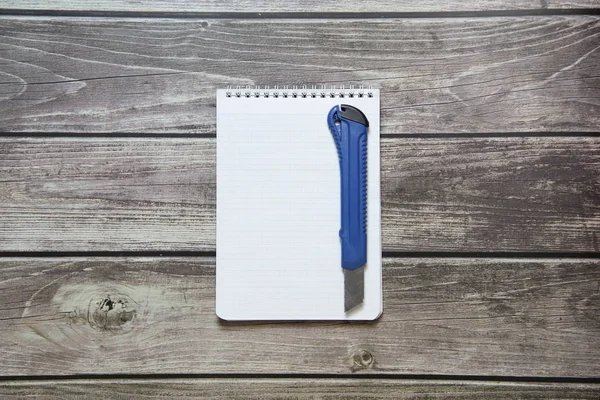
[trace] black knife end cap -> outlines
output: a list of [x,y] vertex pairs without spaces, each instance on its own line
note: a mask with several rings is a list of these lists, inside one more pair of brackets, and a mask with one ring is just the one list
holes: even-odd
[[368,127],[369,123],[366,117],[363,112],[353,106],[342,104],[340,107],[342,118],[356,122]]

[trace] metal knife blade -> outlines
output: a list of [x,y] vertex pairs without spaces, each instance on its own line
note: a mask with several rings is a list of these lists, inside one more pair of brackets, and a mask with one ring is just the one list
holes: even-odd
[[346,313],[364,302],[364,267],[353,270],[343,269],[344,275],[344,280],[345,296],[344,301],[345,309]]

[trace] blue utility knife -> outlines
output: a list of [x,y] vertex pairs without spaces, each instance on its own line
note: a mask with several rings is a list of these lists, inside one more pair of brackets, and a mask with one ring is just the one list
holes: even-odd
[[367,261],[367,135],[369,123],[365,115],[358,109],[352,106],[342,104],[331,109],[327,117],[327,121],[335,142],[339,159],[341,183],[341,228],[339,233],[341,241],[342,266],[344,274],[345,300],[345,312],[349,311],[362,303],[364,299],[364,267]]

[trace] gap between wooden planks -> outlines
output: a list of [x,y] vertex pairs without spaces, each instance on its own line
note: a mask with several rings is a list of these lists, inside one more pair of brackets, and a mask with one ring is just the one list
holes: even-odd
[[566,132],[597,132],[600,125],[600,52],[598,48],[600,20],[593,16],[572,16],[360,20],[296,19],[241,20],[213,19],[160,19],[3,17],[0,21],[0,132],[140,133],[215,134],[215,90],[230,85],[274,85],[369,84],[382,89],[382,134],[445,133]]
[[159,257],[147,258],[114,258],[81,257],[77,258],[0,258],[0,328],[2,332],[0,376],[29,375],[134,374],[213,374],[217,373],[276,374],[417,374],[552,377],[594,377],[599,375],[600,337],[600,270],[599,259],[470,259],[458,258],[414,259],[388,258],[383,261],[384,313],[376,323],[230,323],[219,321],[214,310],[214,258]]
[[[382,226],[384,252],[538,252],[581,253],[599,251],[600,211],[600,137],[518,138],[384,138],[381,145],[382,169]],[[89,138],[0,138],[0,251],[80,252],[139,251],[215,251],[215,139]]]

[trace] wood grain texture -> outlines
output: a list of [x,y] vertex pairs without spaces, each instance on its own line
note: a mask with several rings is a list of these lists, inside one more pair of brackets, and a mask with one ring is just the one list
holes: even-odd
[[0,221],[0,250],[37,251],[67,250],[74,251],[147,250],[215,250],[215,203],[216,177],[215,164],[216,152],[214,139],[186,140],[162,139],[157,140],[139,139],[55,139],[27,140],[3,139],[0,152]]
[[31,397],[42,400],[64,399],[68,400],[81,398],[105,400],[154,399],[241,399],[245,400],[260,399],[285,399],[289,400],[322,399],[358,399],[373,398],[401,400],[434,399],[450,399],[483,400],[500,398],[509,400],[538,399],[583,399],[596,400],[600,395],[600,386],[591,384],[547,383],[522,383],[419,380],[365,379],[224,379],[115,380],[73,380],[0,382],[0,396],[7,400]]
[[[542,138],[419,139],[389,138],[382,141],[382,230],[384,251],[446,251],[597,252],[600,229],[600,138]],[[32,139],[0,138],[0,251],[215,251],[215,139],[112,139],[42,138]]]
[[600,20],[594,16],[448,19],[369,20],[206,20],[22,18],[0,18],[0,131],[21,132],[79,132],[215,133],[215,90],[228,85],[345,84],[371,84],[382,89],[382,133],[530,132],[598,131],[600,126]]
[[439,2],[432,0],[425,0],[417,2],[405,0],[370,0],[358,2],[346,2],[342,4],[334,1],[302,0],[255,1],[251,0],[236,1],[232,0],[215,1],[207,0],[145,0],[133,2],[122,0],[110,1],[106,0],[90,2],[83,0],[59,0],[51,2],[36,0],[12,0],[7,8],[27,10],[119,11],[130,12],[183,12],[245,12],[254,13],[279,12],[411,12],[472,11],[509,10],[571,9],[590,7],[598,7],[598,3],[593,0],[518,0],[489,1],[473,0],[464,1],[454,0]]
[[600,138],[512,138],[508,139],[454,139],[386,140],[381,148],[382,166],[382,231],[384,248],[397,251],[527,251],[535,252],[552,251],[600,251],[598,240],[600,233]]
[[141,374],[164,373],[204,374],[219,373],[275,374],[280,373],[321,373],[418,374],[597,377],[600,372],[600,260],[550,259],[384,259],[384,313],[376,323],[230,323],[219,321],[214,308],[214,258],[87,258],[0,258],[0,357],[0,375]]

